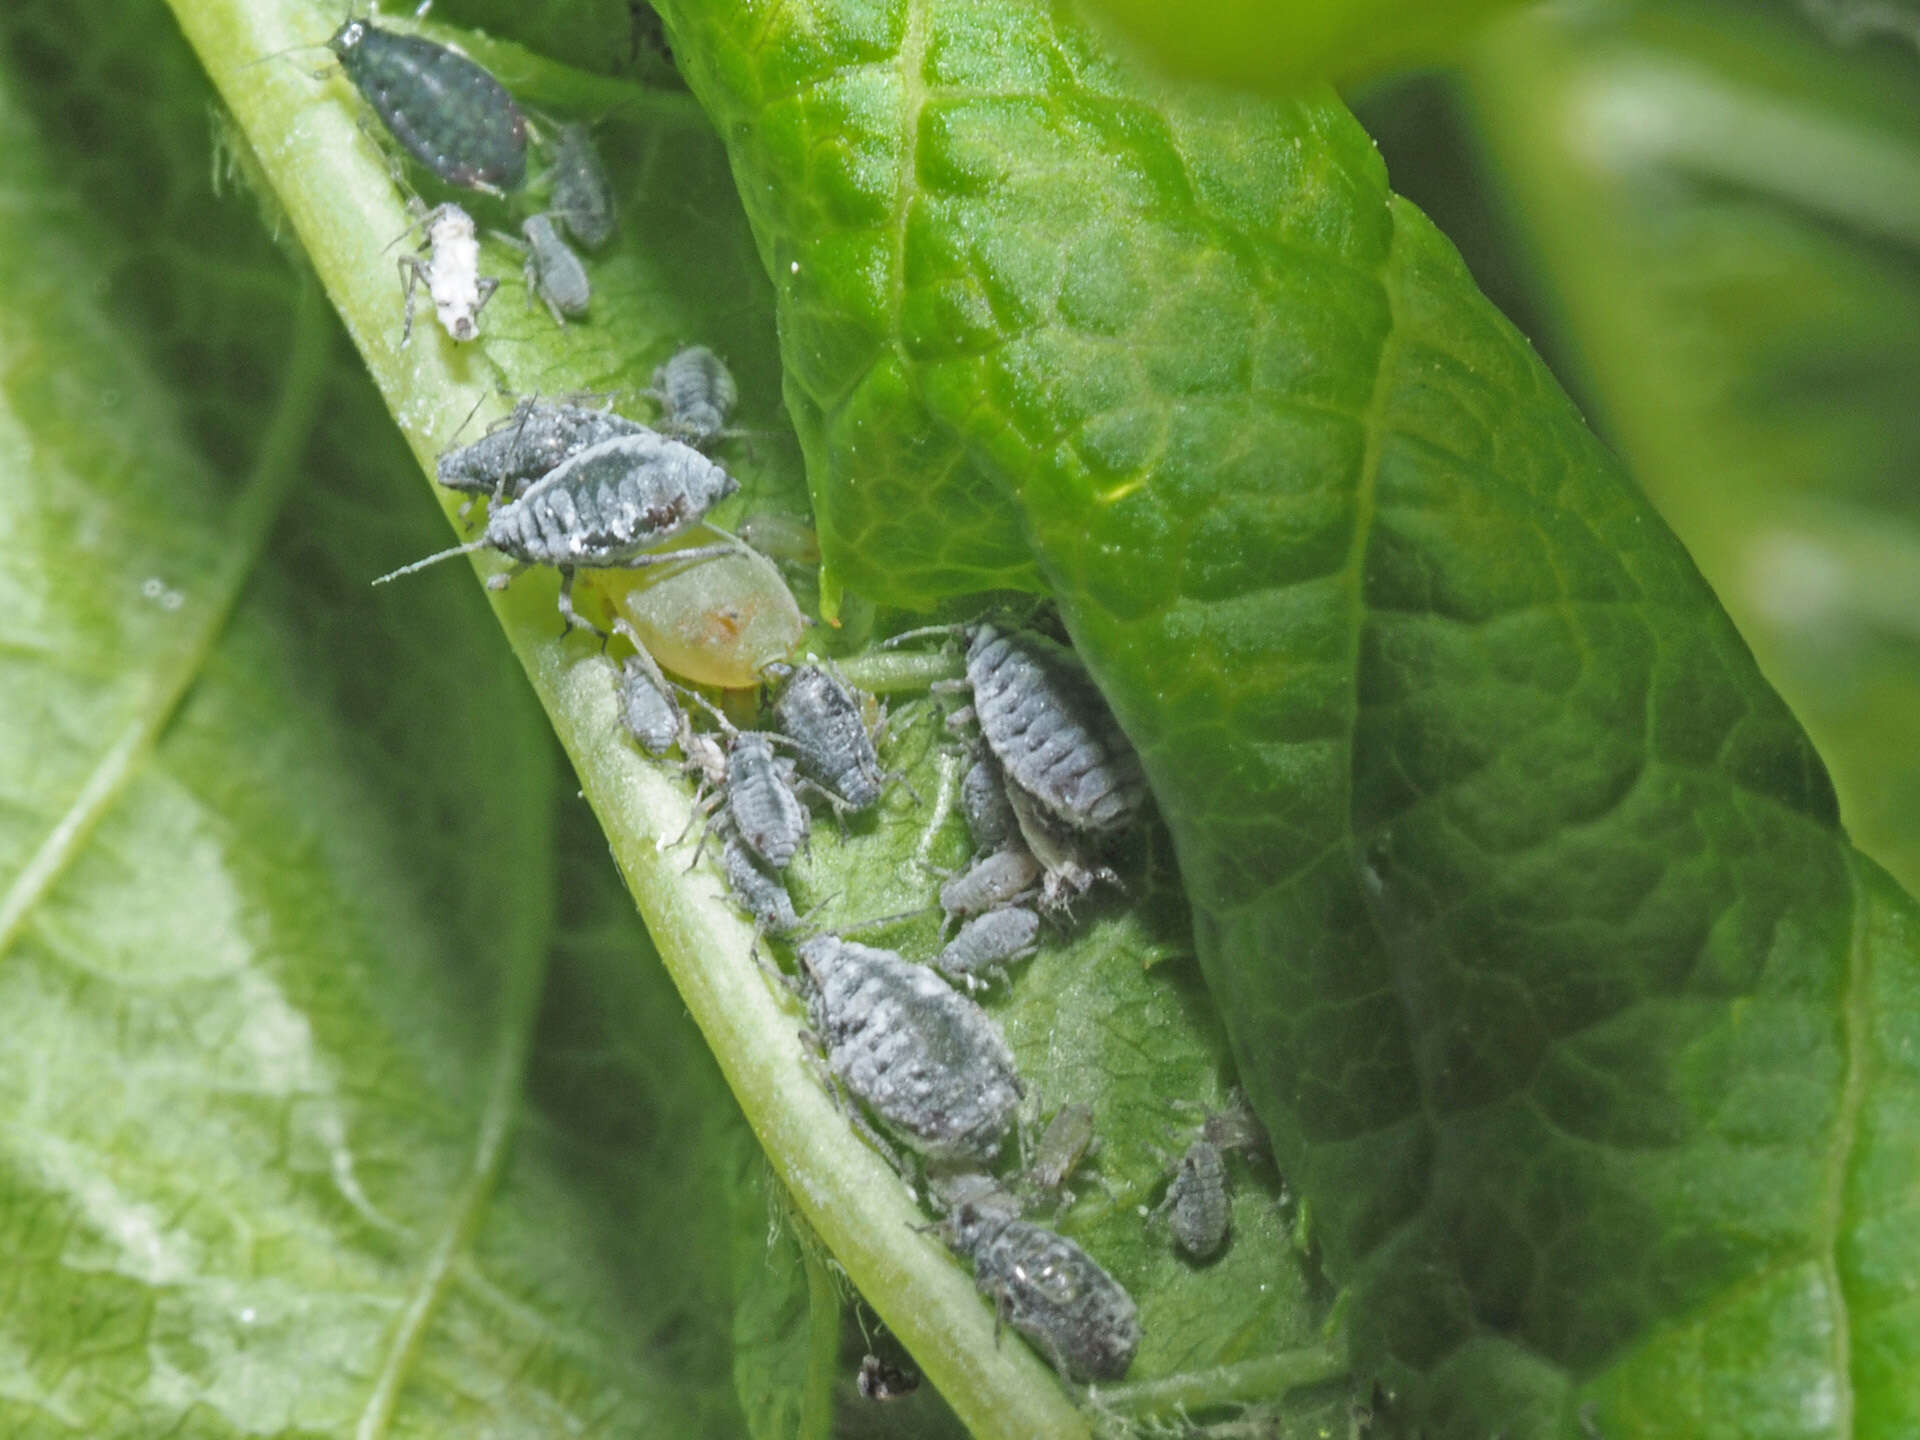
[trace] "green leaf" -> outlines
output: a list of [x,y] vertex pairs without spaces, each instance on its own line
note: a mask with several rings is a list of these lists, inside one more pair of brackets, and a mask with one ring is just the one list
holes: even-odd
[[[1180,90],[1126,71],[1050,10],[1026,5],[820,3],[744,9],[666,8],[676,56],[726,136],[782,307],[790,407],[801,426],[829,565],[889,600],[933,598],[1026,548],[1142,754],[1177,847],[1209,985],[1285,1167],[1311,1199],[1331,1270],[1348,1281],[1359,1360],[1411,1388],[1413,1417],[1451,1434],[1663,1431],[1835,1435],[1902,1426],[1908,1325],[1899,1310],[1901,1145],[1919,1120],[1905,1034],[1915,963],[1912,903],[1845,847],[1821,764],[1691,565],[1520,338],[1477,295],[1452,249],[1387,187],[1368,141],[1332,101],[1261,104]],[[891,515],[946,520],[914,542],[870,548]]]
[[1576,25],[1542,16],[1502,29],[1475,57],[1467,93],[1529,241],[1537,247],[1583,381],[1651,497],[1685,542],[1832,768],[1849,832],[1911,889],[1920,883],[1920,758],[1911,742],[1920,724],[1920,506],[1904,479],[1920,461],[1913,383],[1920,364],[1920,160],[1909,122],[1920,101],[1920,71],[1909,52],[1834,51],[1791,16],[1699,5],[1597,14]]
[[1278,0],[1204,0],[1175,7],[1146,0],[1086,0],[1086,10],[1109,21],[1155,62],[1180,75],[1280,92],[1327,80],[1356,81],[1389,67],[1447,56],[1471,36],[1477,22],[1512,0]]
[[[691,1244],[663,1261],[635,1238],[677,1203],[610,1183],[623,1171],[694,1171],[701,1157],[690,1131],[593,1133],[564,1094],[521,1100],[536,1037],[545,976],[572,974],[579,956],[554,933],[555,775],[543,720],[496,644],[479,643],[472,588],[441,576],[404,597],[369,591],[362,568],[417,552],[437,523],[314,286],[291,273],[250,211],[208,191],[206,92],[164,14],[12,7],[0,75],[0,129],[10,161],[0,394],[8,706],[0,716],[0,981],[10,1040],[0,1072],[0,1243],[9,1257],[0,1426],[8,1435],[553,1434],[556,1427],[735,1433],[719,1349],[727,1315],[700,1267],[725,1251]],[[662,1077],[620,1061],[600,1080],[664,1109],[717,1080],[710,1068]],[[149,96],[135,135],[113,131],[117,83]],[[620,964],[644,960],[647,945],[623,900]],[[649,1013],[686,1032],[675,998],[656,980]]]

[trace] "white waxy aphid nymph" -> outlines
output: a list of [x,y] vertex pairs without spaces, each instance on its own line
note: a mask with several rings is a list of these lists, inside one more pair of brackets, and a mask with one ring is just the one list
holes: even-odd
[[478,275],[480,253],[474,221],[460,206],[448,202],[422,214],[416,225],[425,233],[422,249],[426,256],[404,254],[397,259],[404,293],[403,346],[410,342],[415,288],[424,282],[440,322],[450,338],[464,343],[478,337],[478,315],[499,285],[499,280]]

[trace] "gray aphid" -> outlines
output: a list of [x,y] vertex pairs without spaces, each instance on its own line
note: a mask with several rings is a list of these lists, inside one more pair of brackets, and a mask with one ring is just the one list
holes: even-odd
[[1005,632],[984,621],[971,629],[967,654],[967,676],[981,733],[1011,782],[1035,798],[1049,813],[1075,830],[1105,832],[1122,828],[1138,817],[1148,794],[1137,755],[1071,651],[1029,630]]
[[625,726],[645,751],[654,756],[664,755],[678,740],[686,726],[685,718],[657,665],[644,650],[638,650],[624,661],[620,687],[621,714]]
[[559,233],[550,214],[542,213],[528,218],[522,226],[527,256],[523,270],[523,277],[530,296],[536,295],[544,302],[556,324],[564,325],[567,317],[584,315],[590,306],[591,288],[584,266]]
[[785,885],[779,876],[764,869],[754,855],[737,836],[727,840],[722,853],[722,866],[733,897],[754,920],[760,933],[778,936],[790,934],[800,923]]
[[930,969],[891,952],[822,934],[803,942],[796,950],[808,996],[810,1021],[834,1077],[900,1139],[929,1160],[986,1164],[996,1157],[1013,1122],[1022,1092],[1011,1052],[996,1025],[978,1005],[953,990]]
[[1050,912],[1066,911],[1098,881],[1120,886],[1120,877],[1112,868],[1089,857],[1080,835],[1045,813],[1038,801],[1017,787],[1008,786],[1005,795],[1022,842],[1042,872],[1040,906]]
[[752,852],[775,869],[785,869],[809,834],[808,812],[796,795],[786,773],[787,765],[774,753],[770,736],[750,731],[735,733],[728,744],[727,807],[733,830]]
[[512,412],[486,435],[468,445],[442,453],[436,463],[436,477],[442,486],[464,492],[493,494],[496,498],[516,498],[533,482],[577,454],[608,439],[651,432],[649,426],[611,412],[574,404],[527,399],[519,401]]
[[563,125],[558,132],[555,157],[552,168],[551,211],[580,243],[590,249],[599,249],[613,234],[616,221],[614,203],[609,178],[586,125],[576,124]]
[[1000,908],[1031,892],[1042,872],[1035,860],[1024,848],[1013,846],[979,860],[965,871],[942,884],[939,903],[949,919],[962,919]]
[[1141,1341],[1137,1306],[1123,1286],[1074,1242],[1046,1228],[1008,1215],[1002,1206],[963,1201],[950,1212],[943,1226],[950,1246],[972,1259],[977,1287],[994,1301],[1000,1317],[1034,1342],[1055,1368],[1076,1382],[1123,1378]]
[[990,755],[981,755],[967,771],[961,782],[960,801],[977,854],[987,854],[1004,848],[1016,833],[1016,820],[1007,795],[1004,777],[998,764]]
[[1193,1141],[1182,1157],[1160,1208],[1169,1212],[1169,1228],[1178,1247],[1195,1260],[1207,1260],[1217,1253],[1225,1242],[1230,1227],[1231,1209],[1226,1189],[1226,1170],[1220,1149],[1204,1138]]
[[989,910],[969,921],[930,963],[940,973],[973,989],[985,980],[1003,974],[1006,965],[1037,950],[1040,919],[1034,911],[1016,906]]
[[[570,593],[575,568],[638,568],[658,563],[681,562],[733,551],[733,543],[658,553],[653,548],[697,525],[711,508],[738,489],[738,482],[696,450],[650,431],[609,439],[578,453],[526,489],[519,499],[493,509],[479,538],[398,569],[372,583],[381,584],[455,556],[489,547],[525,565],[555,565],[562,573],[560,608],[569,625],[582,624],[572,608]],[[488,582],[497,588],[507,577],[500,576]]]
[[1095,1143],[1094,1115],[1090,1106],[1076,1102],[1062,1107],[1055,1115],[1042,1135],[1027,1173],[1028,1182],[1040,1192],[1061,1195],[1066,1182]]
[[662,428],[699,444],[720,435],[737,400],[737,386],[725,363],[708,347],[698,345],[683,348],[654,371],[651,390],[663,406]]
[[860,702],[849,685],[833,671],[819,665],[803,665],[794,670],[773,707],[780,730],[790,741],[801,773],[820,787],[839,810],[857,812],[866,810],[879,800],[886,777],[862,715]]

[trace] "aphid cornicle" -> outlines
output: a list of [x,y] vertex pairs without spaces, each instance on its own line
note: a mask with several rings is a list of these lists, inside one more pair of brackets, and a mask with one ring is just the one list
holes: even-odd
[[808,812],[794,793],[780,758],[775,755],[769,736],[748,730],[734,734],[728,744],[726,798],[729,821],[735,833],[750,850],[775,869],[784,869],[807,839],[809,828]]
[[861,812],[879,800],[886,778],[854,692],[833,670],[809,663],[791,671],[773,709],[780,731],[790,740],[800,772],[824,792],[837,810]]
[[826,1051],[826,1063],[833,1076],[893,1134],[930,1161],[986,1164],[998,1154],[1015,1117],[1022,1092],[1012,1053],[996,1025],[978,1005],[953,990],[930,969],[891,952],[822,934],[805,941],[796,949],[814,1033]]
[[973,1261],[977,1288],[994,1301],[999,1316],[1032,1341],[1057,1370],[1077,1382],[1123,1378],[1141,1339],[1137,1306],[1125,1288],[1076,1243],[1044,1227],[1014,1217],[1001,1206],[964,1199],[949,1212],[943,1227],[950,1246]]
[[[682,562],[728,552],[733,542],[665,553],[649,553],[653,548],[693,527],[716,504],[739,488],[736,480],[692,448],[650,432],[609,439],[575,455],[529,487],[520,498],[492,510],[480,537],[379,577],[377,585],[455,556],[489,547],[525,565],[552,565],[561,571],[560,609],[569,626],[584,625],[570,603],[573,574],[576,568],[637,568],[658,563]],[[489,584],[504,584],[506,576],[497,576]]]
[[422,247],[428,258],[404,254],[397,258],[404,294],[403,347],[410,342],[416,286],[424,282],[440,322],[452,340],[466,342],[478,337],[478,316],[499,285],[498,279],[478,276],[480,252],[475,224],[464,209],[449,202],[429,211],[417,207],[418,225],[424,235]]
[[350,19],[326,41],[348,77],[402,146],[439,179],[452,185],[501,195],[524,184],[528,130],[526,119],[512,97],[491,73],[458,52],[423,37],[385,30],[364,19]]
[[980,731],[1011,783],[1033,797],[1056,819],[1078,831],[1107,832],[1120,829],[1136,819],[1146,800],[1146,783],[1135,751],[1071,651],[1031,631],[1004,631],[985,621],[972,627],[966,656],[967,678]]
[[1034,911],[1021,907],[1004,907],[987,911],[967,922],[957,934],[930,963],[939,973],[963,983],[971,990],[1002,973],[1011,962],[1034,952],[1038,945],[1040,918]]
[[709,347],[698,345],[683,348],[654,371],[651,390],[663,407],[662,428],[698,444],[720,435],[737,400],[737,386],[726,365]]
[[457,491],[492,494],[496,498],[517,499],[528,485],[586,449],[608,439],[651,432],[648,426],[614,413],[575,404],[522,399],[500,423],[478,440],[438,456],[435,476],[441,485]]
[[528,218],[522,225],[526,255],[523,277],[530,298],[536,296],[545,304],[556,324],[564,326],[568,317],[585,315],[591,304],[591,288],[584,266],[558,232],[551,215],[543,213]]
[[613,235],[616,221],[614,203],[609,179],[587,127],[576,123],[560,127],[551,174],[550,212],[587,248],[595,251]]

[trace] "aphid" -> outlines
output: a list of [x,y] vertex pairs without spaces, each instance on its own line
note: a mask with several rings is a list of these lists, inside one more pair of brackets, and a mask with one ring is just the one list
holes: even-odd
[[966,918],[1000,908],[1031,892],[1041,875],[1040,867],[1025,849],[1015,846],[999,851],[977,862],[960,874],[948,880],[940,889],[940,904],[949,920]]
[[1072,1196],[1064,1191],[1065,1184],[1085,1156],[1096,1147],[1093,1110],[1085,1104],[1073,1103],[1062,1107],[1054,1116],[1042,1136],[1027,1172],[1027,1180],[1037,1190],[1058,1196],[1067,1204],[1072,1204]]
[[[725,553],[732,543],[660,554],[646,552],[697,524],[710,508],[739,488],[736,480],[690,447],[650,432],[606,440],[572,457],[529,487],[520,498],[492,510],[480,537],[379,577],[377,585],[455,556],[490,547],[525,565],[550,564],[561,571],[560,610],[569,627],[586,624],[572,610],[571,589],[574,568],[632,568]],[[507,582],[504,574],[488,581],[495,589]]]
[[972,1259],[977,1287],[995,1302],[997,1316],[1034,1342],[1055,1368],[1076,1382],[1123,1378],[1141,1341],[1137,1306],[1126,1290],[1076,1243],[1044,1227],[1010,1216],[1003,1207],[964,1200],[950,1211],[943,1225],[950,1247]]
[[464,342],[477,338],[479,314],[498,287],[498,279],[478,276],[479,248],[474,221],[459,205],[448,203],[421,213],[418,225],[424,232],[422,250],[428,258],[406,253],[397,258],[404,294],[403,347],[410,341],[416,285],[425,283],[440,322],[452,340]]
[[708,347],[696,345],[682,349],[656,369],[652,378],[652,391],[663,407],[661,428],[700,444],[720,434],[737,400],[737,386],[725,363]]
[[1017,832],[1015,816],[1008,800],[1004,778],[997,762],[990,755],[982,754],[973,764],[962,779],[960,791],[961,805],[977,854],[988,854],[1004,848]]
[[734,899],[751,915],[760,933],[778,936],[791,933],[801,924],[785,885],[778,875],[768,872],[737,836],[727,840],[722,853],[722,867]]
[[440,484],[457,491],[492,494],[496,498],[515,499],[534,481],[586,449],[611,438],[648,433],[648,426],[614,413],[575,404],[546,402],[529,398],[521,400],[504,420],[481,439],[438,456],[435,473]]
[[624,661],[620,687],[621,715],[626,728],[650,755],[663,756],[675,743],[686,728],[685,718],[658,666],[642,647]]
[[775,756],[770,737],[760,732],[736,732],[729,741],[726,791],[729,820],[734,831],[753,853],[777,870],[786,868],[809,834],[809,814],[796,795],[786,773],[788,763]]
[[879,800],[886,778],[862,714],[861,703],[845,680],[830,668],[809,664],[793,669],[773,709],[780,731],[790,739],[800,772],[824,791],[836,809],[860,813]]
[[1051,815],[1076,831],[1109,832],[1123,827],[1137,817],[1148,794],[1137,755],[1071,651],[1031,631],[1003,631],[985,621],[972,628],[967,653],[967,674],[980,731],[1012,783],[1033,797]]
[[1004,792],[1022,842],[1042,872],[1040,904],[1051,913],[1070,909],[1072,903],[1099,882],[1121,886],[1120,876],[1110,867],[1089,857],[1080,836],[1062,823],[1043,812],[1038,802],[1017,787],[1009,786]]
[[767,664],[789,657],[801,640],[806,622],[792,593],[771,561],[743,546],[702,564],[598,581],[614,608],[644,636],[647,648],[666,669],[699,683],[730,688],[758,687]]
[[345,22],[327,42],[350,80],[405,149],[444,183],[499,195],[519,188],[524,183],[528,129],[524,114],[499,81],[480,65],[451,49],[423,37],[383,30],[363,18]]
[[958,933],[930,963],[938,972],[975,990],[986,979],[1003,974],[1006,965],[1035,951],[1038,944],[1039,916],[1029,908],[1005,907],[991,910],[967,922]]
[[863,1357],[856,1379],[859,1394],[865,1399],[876,1402],[885,1402],[904,1397],[918,1389],[921,1382],[920,1373],[910,1367],[891,1365],[870,1353]]
[[796,950],[808,996],[810,1021],[832,1076],[911,1148],[933,1161],[987,1164],[995,1158],[1015,1117],[1022,1091],[1011,1052],[996,1025],[977,1004],[956,992],[926,966],[907,961],[896,953],[821,934],[803,942]]
[[1169,1227],[1176,1245],[1194,1260],[1207,1260],[1217,1253],[1225,1242],[1230,1227],[1231,1209],[1226,1190],[1226,1173],[1222,1152],[1205,1138],[1194,1140],[1182,1156],[1159,1210],[1169,1212]]
[[551,210],[577,241],[589,249],[598,249],[613,235],[616,219],[610,181],[586,125],[568,124],[559,129],[552,171]]
[[568,317],[586,314],[591,302],[591,288],[584,266],[556,229],[551,214],[541,213],[528,218],[522,225],[524,243],[501,237],[527,252],[522,275],[530,298],[537,295],[545,304],[556,324],[564,326]]

